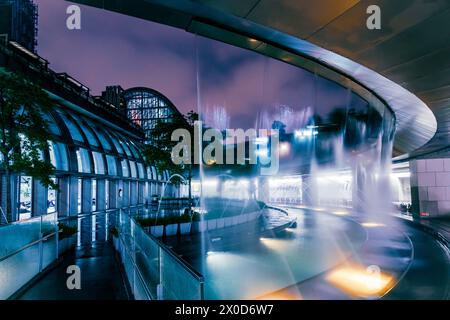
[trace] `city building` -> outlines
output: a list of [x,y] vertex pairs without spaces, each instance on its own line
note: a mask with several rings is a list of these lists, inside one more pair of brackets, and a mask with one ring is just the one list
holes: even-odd
[[123,98],[125,105],[128,119],[143,129],[145,136],[145,142],[147,143],[151,142],[151,133],[159,121],[160,122],[167,122],[171,121],[175,118],[184,119],[183,115],[178,110],[170,100],[159,92],[153,89],[140,87],[132,88],[123,91]]
[[38,17],[37,7],[32,0],[0,0],[0,36],[7,41],[15,41],[28,50],[34,53],[36,51],[37,41],[37,15]]

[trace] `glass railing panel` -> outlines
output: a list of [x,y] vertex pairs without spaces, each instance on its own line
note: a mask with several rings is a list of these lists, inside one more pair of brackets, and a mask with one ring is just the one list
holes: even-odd
[[8,298],[29,281],[37,274],[39,273],[40,255],[39,242],[38,244],[33,245],[2,261],[0,259],[0,301]]
[[14,223],[4,226],[0,227],[0,258],[8,255],[14,252],[31,243],[40,239],[41,223],[41,218],[39,217],[23,221]]
[[165,300],[199,300],[203,299],[202,294],[202,282],[190,272],[187,269],[180,261],[164,250],[160,250],[161,258],[161,278],[162,298]]

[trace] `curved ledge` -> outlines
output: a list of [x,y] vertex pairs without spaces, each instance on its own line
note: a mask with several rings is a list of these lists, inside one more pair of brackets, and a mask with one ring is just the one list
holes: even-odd
[[85,4],[151,21],[165,24],[184,29],[190,32],[255,51],[260,53],[315,72],[326,78],[337,82],[350,88],[374,105],[380,112],[387,107],[394,113],[396,120],[396,134],[394,142],[394,156],[407,155],[425,144],[432,139],[437,130],[437,122],[433,113],[424,102],[412,93],[397,84],[374,71],[346,58],[303,40],[203,4],[198,2],[177,0],[137,0],[132,2],[123,0],[110,1],[88,0],[74,0],[73,2]]

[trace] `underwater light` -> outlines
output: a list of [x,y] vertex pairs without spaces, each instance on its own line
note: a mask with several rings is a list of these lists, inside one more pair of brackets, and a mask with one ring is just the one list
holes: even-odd
[[383,296],[393,285],[394,276],[381,272],[378,268],[374,268],[374,266],[364,267],[363,265],[348,265],[339,267],[332,271],[326,276],[326,280],[349,295],[367,298]]
[[369,228],[384,227],[385,225],[380,223],[372,222],[366,222],[361,224],[364,227]]

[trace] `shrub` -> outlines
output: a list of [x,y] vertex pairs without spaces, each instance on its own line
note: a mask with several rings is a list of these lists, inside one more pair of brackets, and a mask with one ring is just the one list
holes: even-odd
[[62,231],[60,232],[59,236],[59,239],[69,238],[78,232],[78,228],[75,226],[70,226],[63,223],[59,223],[58,225],[58,229]]

